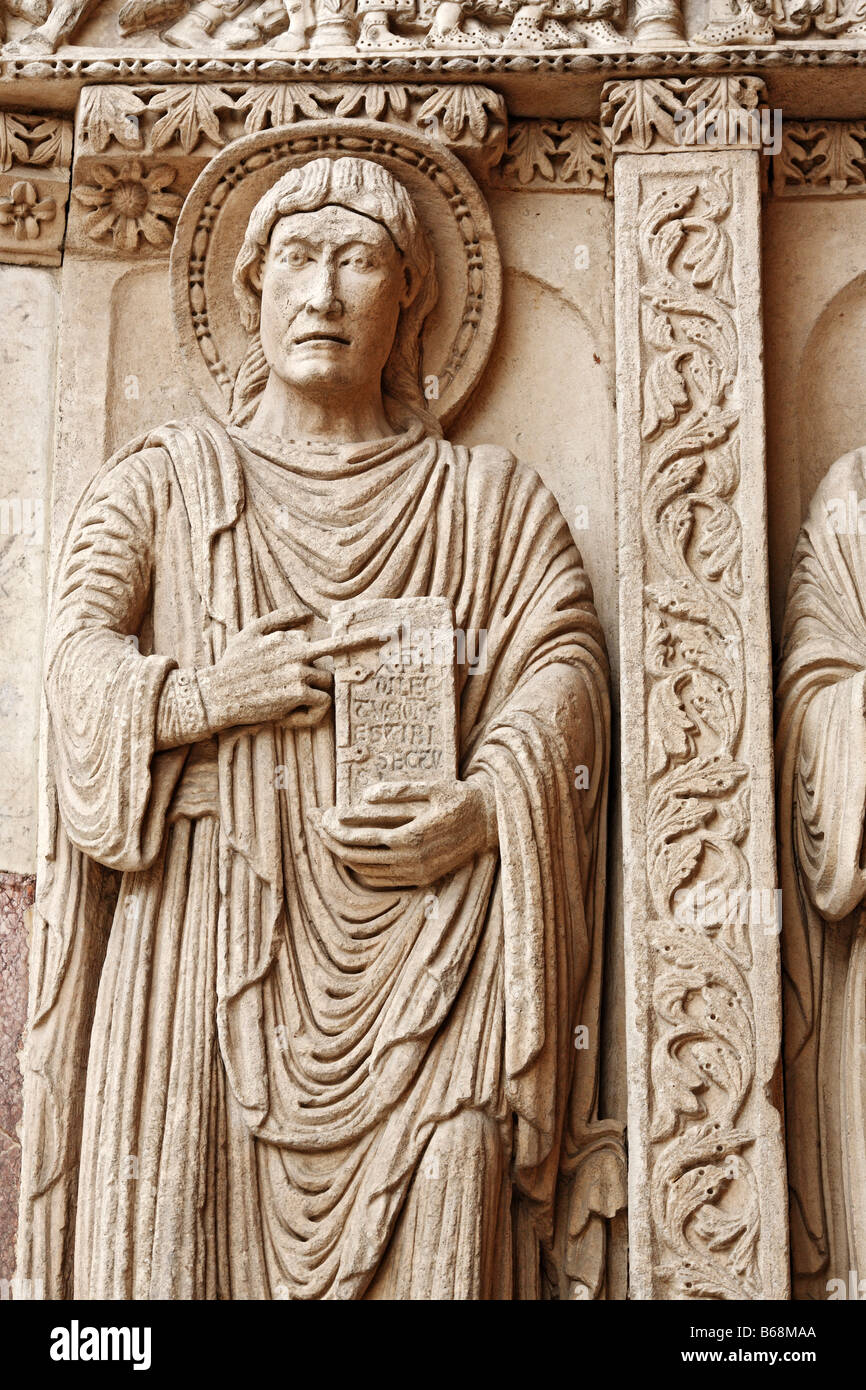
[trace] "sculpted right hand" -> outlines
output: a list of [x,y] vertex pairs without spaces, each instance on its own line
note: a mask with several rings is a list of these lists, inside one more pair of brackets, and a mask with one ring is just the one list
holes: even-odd
[[213,667],[197,670],[197,678],[210,727],[214,732],[230,727],[279,721],[294,726],[309,726],[318,722],[329,708],[332,673],[314,666],[308,658],[310,641],[298,628],[309,620],[285,610],[277,610],[248,624],[230,640],[222,657]]

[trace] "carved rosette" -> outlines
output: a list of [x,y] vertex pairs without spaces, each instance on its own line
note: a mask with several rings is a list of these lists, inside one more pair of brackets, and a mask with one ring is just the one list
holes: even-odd
[[70,122],[34,113],[0,111],[0,262],[55,266],[60,264],[64,239],[72,146],[72,127]]
[[[621,618],[623,637],[623,755],[627,808],[626,918],[630,934],[630,1153],[635,1232],[634,1281],[639,1297],[745,1299],[785,1296],[785,1203],[779,1112],[770,1094],[779,1048],[778,950],[771,785],[769,646],[766,591],[760,326],[757,314],[759,171],[749,121],[739,148],[732,136],[742,113],[756,114],[756,79],[732,92],[730,78],[612,83],[603,117],[616,160],[618,386],[620,426]],[[719,144],[699,140],[714,124]],[[692,124],[687,150],[678,132]]]
[[84,89],[79,105],[69,244],[83,254],[166,257],[182,202],[202,168],[217,151],[239,137],[306,121],[340,118],[374,119],[418,132],[458,154],[467,167],[480,174],[501,158],[507,141],[506,110],[503,96],[479,85],[417,86],[390,82],[375,84],[291,82],[242,86],[207,83],[154,87],[103,85]]

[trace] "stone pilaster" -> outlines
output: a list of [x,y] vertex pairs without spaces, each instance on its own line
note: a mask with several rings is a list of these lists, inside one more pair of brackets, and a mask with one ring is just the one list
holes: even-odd
[[779,1299],[788,1296],[787,1225],[779,1065],[781,1018],[772,769],[772,679],[768,603],[760,273],[760,80],[749,78],[638,79],[607,84],[602,119],[614,162],[622,735],[629,1100],[631,1294],[641,1299]]

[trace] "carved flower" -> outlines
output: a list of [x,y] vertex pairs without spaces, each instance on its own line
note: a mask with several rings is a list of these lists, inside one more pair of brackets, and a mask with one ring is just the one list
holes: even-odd
[[182,207],[182,197],[165,190],[175,181],[177,170],[167,165],[157,166],[145,173],[140,160],[126,162],[118,171],[107,165],[98,164],[93,167],[94,185],[83,186],[75,190],[75,197],[82,204],[93,209],[85,219],[85,228],[91,238],[99,240],[111,233],[115,247],[125,251],[136,250],[141,235],[153,246],[165,246],[171,241],[173,223]]
[[0,198],[0,225],[13,227],[15,240],[35,240],[40,236],[41,222],[54,220],[56,213],[56,203],[54,198],[40,199],[36,187],[30,181],[21,181],[13,184],[10,195]]

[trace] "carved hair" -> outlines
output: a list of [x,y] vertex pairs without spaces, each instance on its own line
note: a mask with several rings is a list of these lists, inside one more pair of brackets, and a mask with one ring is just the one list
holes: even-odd
[[319,158],[289,171],[259,200],[252,212],[234,270],[233,283],[244,326],[252,335],[252,343],[238,371],[232,396],[231,419],[242,425],[251,420],[269,373],[259,334],[261,299],[257,286],[272,229],[280,218],[299,212],[312,212],[328,205],[341,206],[384,224],[413,274],[419,289],[410,305],[400,310],[394,344],[382,374],[383,395],[399,410],[420,419],[428,429],[440,435],[441,427],[426,406],[421,380],[420,334],[423,322],[435,303],[438,292],[432,248],[405,187],[384,168],[371,160],[347,157],[335,159]]

